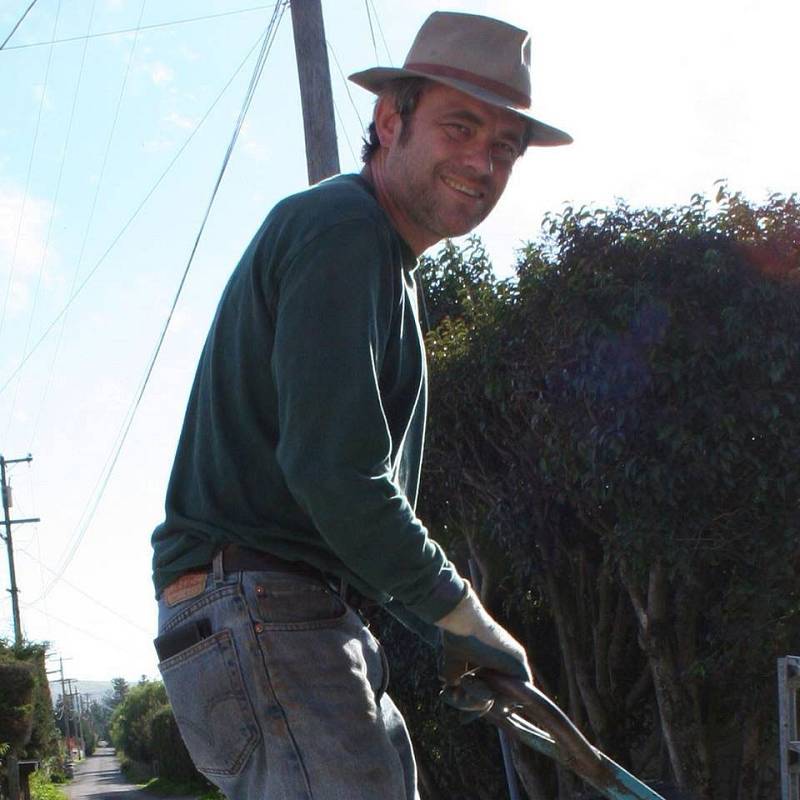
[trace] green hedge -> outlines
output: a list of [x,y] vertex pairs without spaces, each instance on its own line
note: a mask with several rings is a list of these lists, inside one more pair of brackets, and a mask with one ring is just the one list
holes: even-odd
[[[496,281],[476,240],[460,251],[451,245],[422,265],[435,327],[427,339],[431,379],[429,432],[419,513],[464,569],[470,557],[484,574],[486,604],[527,646],[539,681],[604,750],[651,781],[668,781],[703,798],[770,797],[776,790],[775,658],[800,649],[800,209],[796,197],[773,196],[758,206],[722,187],[714,201],[697,194],[686,207],[567,209],[546,219],[542,237],[522,250],[514,281]],[[499,755],[474,729],[459,730],[437,709],[431,663],[416,666],[406,634],[388,623],[382,632],[394,664],[393,692],[412,722],[421,762],[431,773],[429,796],[497,797],[504,791]],[[522,756],[517,760],[531,795],[543,790],[567,798],[580,791],[567,779]]]

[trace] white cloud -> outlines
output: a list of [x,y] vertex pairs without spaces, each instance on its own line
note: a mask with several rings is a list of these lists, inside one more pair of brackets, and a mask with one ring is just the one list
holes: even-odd
[[[52,211],[50,202],[30,196],[26,200],[23,192],[14,186],[0,186],[0,263],[3,276],[0,291],[4,296],[9,274],[14,271],[9,293],[9,309],[12,313],[27,308],[30,302],[31,286],[38,276],[43,264],[51,266],[58,263],[58,255],[52,247],[46,246],[46,233]],[[46,271],[43,275],[43,286],[52,285]]]
[[177,309],[174,313],[170,325],[173,333],[178,333],[190,329],[194,323],[194,316],[190,309]]
[[190,117],[186,116],[172,110],[165,118],[165,122],[180,129],[191,130],[195,128],[197,121]]
[[201,57],[199,52],[186,45],[182,45],[179,49],[179,54],[186,60],[190,62],[196,61]]
[[146,68],[150,77],[154,84],[159,85],[170,82],[174,77],[174,72],[172,68],[161,62],[157,61],[145,64],[145,68]]
[[167,151],[175,145],[174,141],[165,137],[160,137],[158,138],[145,140],[142,144],[142,150],[146,153],[154,153]]
[[253,133],[252,129],[249,123],[245,122],[242,127],[239,137],[239,145],[244,153],[256,161],[263,162],[267,160],[269,156],[269,150],[264,139]]

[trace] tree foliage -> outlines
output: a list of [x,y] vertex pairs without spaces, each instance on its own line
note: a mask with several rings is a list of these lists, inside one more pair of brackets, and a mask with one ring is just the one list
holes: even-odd
[[162,682],[143,680],[132,688],[126,688],[122,699],[113,712],[110,728],[113,743],[129,759],[150,768],[153,773],[161,777],[179,781],[203,780],[196,771],[180,735]]
[[14,646],[0,640],[0,778],[6,777],[5,764],[11,761],[15,762],[21,758],[30,758],[42,761],[55,757],[58,752],[58,738],[53,719],[53,711],[45,665],[45,645],[30,643]]
[[57,752],[57,732],[54,725],[52,705],[44,662],[46,645],[27,643],[17,646],[0,641],[0,743],[6,743],[19,751],[20,756],[28,756],[32,758],[45,758]]
[[[452,248],[422,266],[428,285],[442,287],[435,305],[448,310],[428,337],[432,406],[420,514],[451,552],[480,565],[486,603],[527,645],[540,682],[603,750],[650,779],[668,780],[702,798],[759,798],[775,792],[774,658],[797,650],[800,615],[800,411],[800,208],[795,197],[774,196],[757,206],[722,186],[714,203],[697,194],[686,207],[633,209],[621,202],[611,209],[567,209],[544,220],[543,236],[522,251],[515,280],[503,283],[486,276],[484,254],[476,241],[459,255]],[[573,796],[576,790],[564,775],[537,777],[520,761],[531,797]],[[418,695],[413,669],[394,682],[405,712],[413,709]],[[424,757],[450,735],[434,724],[435,738],[416,730]],[[440,783],[461,780],[443,761]]]

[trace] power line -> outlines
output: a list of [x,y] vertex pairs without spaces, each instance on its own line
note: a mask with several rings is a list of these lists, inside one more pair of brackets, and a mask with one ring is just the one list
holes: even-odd
[[370,10],[369,0],[365,0],[365,7],[367,15],[369,26],[370,34],[376,61],[376,65],[380,62],[380,58],[378,54],[376,41],[374,32]]
[[[40,100],[27,170],[25,189],[17,229],[5,297],[0,315],[0,337],[2,334],[15,271],[20,237],[28,201],[33,163],[39,134],[42,114],[44,106],[49,75],[53,52],[51,47],[47,61],[42,92]],[[61,4],[59,0],[58,9],[53,27],[53,35],[55,35]]]
[[66,43],[97,38],[155,29],[235,15],[243,14],[270,8],[275,8],[279,3],[262,5],[236,10],[160,23],[149,24],[140,27],[93,33],[48,41],[28,43],[6,47],[5,50],[12,50]]
[[44,590],[41,597],[46,597],[62,576],[75,554],[105,492],[118,460],[158,358],[176,307],[184,286],[215,198],[239,134],[276,35],[277,29],[286,7],[285,3],[280,5],[276,5],[269,23],[247,92],[230,142],[226,152],[198,233],[179,283],[169,312],[148,365],[142,382],[117,441],[116,447],[105,474],[101,479],[100,488],[89,510],[82,515],[85,519],[80,532],[58,570],[56,576]]
[[358,160],[354,150],[341,114],[334,99],[333,103],[335,112],[340,124],[341,129],[344,134],[346,141],[354,163],[358,165]]
[[343,71],[340,63],[333,47],[329,40],[325,40],[344,85],[347,95],[359,121],[360,129],[364,131],[364,125],[357,106],[353,98],[348,81]]
[[132,67],[138,41],[138,30],[144,15],[147,0],[142,0],[137,25],[137,31],[130,49],[117,101],[111,126],[105,146],[98,179],[96,183],[89,214],[84,230],[76,266],[76,273],[80,271],[95,214],[100,193],[104,180],[112,144],[117,126],[130,72]]
[[[151,634],[150,630],[143,627],[126,616],[85,591],[62,576],[59,580],[94,604],[131,626],[146,634]],[[28,552],[20,550],[20,552],[25,552],[28,558],[37,563],[42,568],[53,575],[57,575],[56,571],[45,564],[38,558]],[[34,608],[37,603],[46,599],[43,596],[32,603],[23,604],[26,609]],[[47,614],[47,608],[43,613]]]
[[[108,158],[117,124],[122,103],[138,39],[138,35],[134,40],[126,66],[111,128],[104,152],[100,173],[95,189],[89,216],[86,224],[78,258],[76,270],[80,269],[94,216],[100,191],[108,162]],[[14,263],[16,259],[17,247],[15,243],[14,255],[2,315],[0,319],[0,333],[2,333],[8,299],[14,272]],[[27,200],[28,187],[33,156],[32,150],[26,186],[25,198],[23,202],[23,216]],[[11,406],[8,427],[10,427],[13,417],[13,412],[17,396],[15,391]],[[138,22],[140,24],[145,10],[146,0],[142,0]],[[36,133],[34,137],[34,148],[38,137],[39,121],[37,120]],[[30,333],[30,325],[23,350],[27,349]],[[22,215],[17,233],[17,243],[19,238],[22,222]],[[48,71],[49,73],[50,60],[48,60]],[[40,104],[39,119],[41,116],[41,106]],[[43,92],[42,105],[45,98]],[[52,57],[52,47],[49,55]]]
[[6,38],[0,46],[0,50],[5,49],[8,42],[12,37],[33,7],[37,0],[33,0],[22,15]]
[[372,6],[373,13],[374,13],[380,36],[389,61],[389,65],[393,66],[394,64],[383,30],[380,19],[380,17],[374,4],[373,0],[364,0]]
[[28,352],[24,354],[21,360],[0,388],[0,395],[4,392],[14,378],[23,368],[31,357],[38,349],[54,328],[67,312],[69,308],[81,293],[138,215],[208,118],[229,87],[234,81],[254,50],[262,40],[263,34],[259,35],[230,78],[218,94],[204,115],[181,146],[173,158],[121,228],[76,290],[72,293],[64,306],[53,319]]
[[[47,615],[57,622],[70,628],[101,643],[118,650],[122,650],[128,654],[137,657],[141,657],[141,651],[137,651],[131,650],[123,646],[116,642],[112,642],[97,635],[97,634],[75,625],[75,624],[52,614]],[[26,609],[44,615],[43,610],[30,606]]]
[[[66,132],[64,144],[53,203],[51,211],[46,240],[44,260],[49,246],[51,230],[55,211],[60,194],[63,172],[70,143],[72,128],[85,66],[88,44],[88,38],[84,42],[75,90]],[[59,335],[50,365],[48,375],[39,405],[34,424],[28,449],[31,450],[37,435],[43,409],[51,387],[56,364],[60,350],[66,323],[66,315],[63,320]],[[87,28],[87,33],[91,30],[97,1],[93,0]],[[70,292],[74,291],[78,279],[79,263],[77,263],[74,273]],[[27,349],[30,332],[30,327],[23,352]]]
[[[358,119],[361,132],[365,129],[357,106],[350,91],[349,83],[346,78],[334,49],[330,41],[326,39],[326,44],[336,66],[345,88],[346,93]],[[340,127],[344,135],[354,163],[358,165],[359,161],[347,132],[347,127],[344,122],[342,115],[334,99],[334,109],[340,124]]]

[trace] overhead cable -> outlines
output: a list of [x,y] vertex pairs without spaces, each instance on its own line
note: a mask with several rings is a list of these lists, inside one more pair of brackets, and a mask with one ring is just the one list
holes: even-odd
[[85,519],[78,536],[60,565],[57,575],[44,590],[41,597],[45,597],[62,576],[75,554],[92,520],[110,480],[128,435],[159,355],[175,310],[184,286],[217,193],[255,92],[287,3],[276,6],[270,20],[245,98],[204,215],[164,325],[162,329],[152,356],[147,366],[143,380],[119,436],[117,445],[109,461],[107,470],[102,477],[98,494],[88,507],[88,514],[84,512]]
[[59,44],[117,35],[168,27],[189,23],[252,12],[274,7],[279,4],[265,4],[236,10],[160,23],[154,23],[135,28],[114,30],[57,39],[14,45],[5,48],[6,51]]
[[[142,626],[90,594],[61,575],[60,581],[81,595],[92,603],[131,626],[146,634],[150,634],[151,630]],[[32,553],[23,551],[27,557],[36,562],[40,567],[48,572],[52,575],[57,575],[56,571],[48,566],[39,558],[35,557]],[[23,608],[34,608],[40,601],[44,601],[47,599],[43,596],[30,603],[23,604]],[[49,613],[45,605],[44,614]]]
[[[39,136],[42,114],[44,108],[53,51],[51,47],[47,60],[43,85],[27,169],[26,179],[23,199],[18,222],[6,291],[2,309],[0,313],[0,336],[1,338],[6,316],[7,308],[15,273],[18,251],[22,228],[28,201],[33,164]],[[53,26],[53,36],[56,30],[60,13],[61,4],[59,0],[58,7]]]
[[[141,650],[136,651],[116,642],[112,642],[99,636],[95,633],[80,627],[69,621],[52,614],[46,614],[47,617],[84,635],[110,647],[116,650],[121,650],[132,656],[141,657]],[[40,614],[45,616],[45,612],[35,607],[27,606],[26,609]]]
[[384,46],[390,66],[395,66],[384,34],[379,15],[375,6],[373,0],[365,0],[371,5],[376,21],[380,36]]
[[0,46],[0,50],[6,49],[7,44],[19,27],[33,7],[37,0],[32,0],[32,1],[27,8]]
[[354,150],[343,119],[335,100],[333,100],[333,105],[336,116],[339,121],[340,127],[345,137],[346,142],[354,163],[354,164],[358,165],[358,159]]
[[[134,38],[127,61],[110,131],[106,143],[101,165],[99,177],[96,183],[89,214],[84,231],[76,266],[76,272],[80,270],[96,210],[100,192],[103,185],[107,164],[119,117],[122,104],[138,41],[138,30],[144,15],[147,0],[142,0]],[[39,282],[26,337],[22,350],[26,351],[30,340],[33,318],[39,291],[44,264],[44,257],[40,269]],[[7,437],[13,419],[13,414],[16,402],[17,391],[15,391],[11,406],[11,411],[6,432]],[[0,320],[0,332],[2,332],[2,324],[5,314],[5,305]]]
[[376,41],[372,22],[372,18],[370,10],[369,0],[365,0],[365,7],[367,15],[370,33],[375,59],[376,64],[380,63],[380,58],[378,54]]
[[332,56],[340,76],[343,82],[347,95],[359,121],[360,129],[363,131],[365,127],[356,104],[351,93],[349,83],[343,71],[335,51],[331,43],[326,38],[326,44]]
[[194,137],[199,131],[263,38],[261,33],[214,100],[204,115],[191,132],[153,185],[136,207],[129,218],[115,236],[84,279],[69,297],[66,303],[45,329],[39,338],[24,355],[12,372],[0,386],[0,395],[4,392],[14,378],[24,367],[28,361],[46,339],[90,281],[100,267],[155,192]]
[[[69,148],[73,123],[83,77],[88,46],[88,39],[86,39],[83,46],[79,69],[68,122],[51,213],[47,232],[43,262],[48,250],[55,209],[59,199],[63,173]],[[27,451],[32,451],[38,431],[42,413],[52,384],[56,364],[60,350],[67,319],[65,314],[47,374],[47,377],[36,415]],[[93,21],[97,0],[93,0],[86,31],[90,32]],[[80,264],[77,262],[73,275],[70,294],[74,291],[78,277]],[[28,348],[30,328],[23,352]]]

